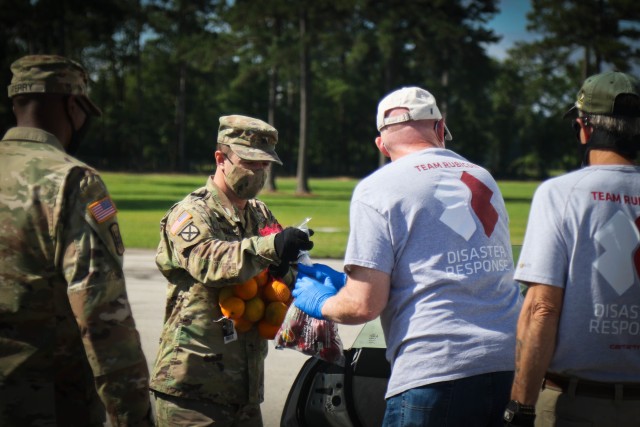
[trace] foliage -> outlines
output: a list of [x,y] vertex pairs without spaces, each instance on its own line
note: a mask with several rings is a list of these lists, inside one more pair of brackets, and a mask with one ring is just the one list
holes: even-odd
[[[487,57],[486,48],[499,39],[486,24],[498,11],[498,0],[339,0],[261,0],[122,0],[91,2],[76,0],[0,0],[0,79],[10,82],[9,64],[27,53],[58,53],[80,61],[91,71],[92,97],[105,113],[94,125],[79,157],[102,170],[153,172],[202,172],[210,170],[220,115],[244,114],[268,120],[279,130],[278,152],[285,165],[273,168],[278,177],[304,174],[311,177],[366,176],[382,163],[374,145],[376,104],[387,92],[402,86],[419,85],[433,92],[455,138],[448,146],[502,178],[544,179],[553,170],[574,169],[578,163],[573,135],[561,116],[586,74],[613,67],[634,71],[640,64],[640,2],[633,0],[533,0],[528,28],[540,36],[535,42],[517,45],[502,63]],[[9,100],[0,104],[0,126],[6,129],[14,124]],[[300,37],[300,17],[303,10],[307,20],[307,36]],[[301,62],[301,42],[307,43],[307,66]],[[301,99],[307,99],[308,110],[302,109]]]

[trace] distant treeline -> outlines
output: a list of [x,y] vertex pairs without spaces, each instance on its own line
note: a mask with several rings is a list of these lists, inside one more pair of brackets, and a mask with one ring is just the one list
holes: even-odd
[[[102,170],[203,172],[211,170],[219,115],[244,114],[267,120],[279,130],[280,140],[277,150],[285,165],[274,170],[276,175],[298,176],[298,191],[305,191],[307,176],[365,176],[383,162],[375,148],[375,113],[378,100],[391,90],[416,84],[434,93],[455,139],[448,146],[492,171],[499,178],[545,178],[552,171],[576,168],[579,158],[571,128],[561,117],[586,75],[614,68],[627,72],[640,69],[640,2],[633,0],[534,0],[527,27],[537,36],[535,42],[518,44],[502,62],[489,57],[486,49],[499,38],[486,24],[499,10],[498,0],[224,0],[123,0],[101,1],[71,0],[0,0],[0,77],[9,85],[11,62],[27,53],[57,53],[83,62],[92,74],[91,96],[105,113],[95,124],[79,156]],[[8,98],[0,106],[0,125],[5,129],[15,124]]]

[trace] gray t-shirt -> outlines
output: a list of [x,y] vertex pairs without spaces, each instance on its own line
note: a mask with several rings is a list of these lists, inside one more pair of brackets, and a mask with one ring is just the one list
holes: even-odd
[[387,345],[387,359],[391,362],[392,370],[386,398],[426,384],[457,379],[490,372],[514,370],[515,330],[521,303],[519,288],[513,277],[513,263],[508,225],[508,217],[501,194],[494,180],[488,172],[449,150],[431,148],[405,156],[385,166],[363,180],[354,191],[350,211],[351,230],[345,257],[345,266],[356,265],[378,270],[391,275],[390,299],[380,317]]
[[526,234],[515,277],[520,281],[538,283],[564,288],[564,298],[555,353],[549,368],[552,372],[598,381],[613,382],[640,382],[640,168],[631,166],[591,166],[545,182],[537,189],[533,200]]

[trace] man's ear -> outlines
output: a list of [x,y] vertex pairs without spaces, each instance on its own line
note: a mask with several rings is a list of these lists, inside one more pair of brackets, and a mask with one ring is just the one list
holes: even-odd
[[444,146],[445,140],[445,122],[443,117],[436,122],[436,132],[439,143],[440,141]]
[[77,100],[75,95],[70,95],[64,98],[65,106],[70,115],[74,115],[80,107],[77,104],[78,100]]
[[[76,95],[68,95],[63,98],[63,103],[66,113],[71,120],[73,124],[74,129],[79,129],[86,120],[89,120],[89,116],[84,111],[78,103],[79,101]],[[79,112],[83,112],[83,115],[78,115]]]
[[387,148],[383,142],[381,136],[377,136],[375,139],[375,143],[380,152],[386,157],[389,157],[390,159],[390,154]]
[[218,166],[222,166],[223,162],[224,164],[225,157],[224,153],[222,151],[216,150],[214,153],[214,159],[217,167]]
[[593,128],[585,118],[579,118],[578,120],[580,124],[581,128],[581,132],[584,136],[584,139],[580,139],[581,144],[587,144],[591,137],[593,132]]

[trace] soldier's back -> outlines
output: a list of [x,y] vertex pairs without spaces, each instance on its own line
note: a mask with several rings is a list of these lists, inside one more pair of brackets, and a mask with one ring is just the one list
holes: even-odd
[[0,142],[0,426],[47,425],[102,425],[104,413],[96,393],[92,374],[85,355],[77,325],[69,304],[64,277],[59,264],[61,258],[58,232],[63,222],[65,187],[70,171],[83,165],[58,148],[36,139],[45,133],[34,130],[16,128]]

